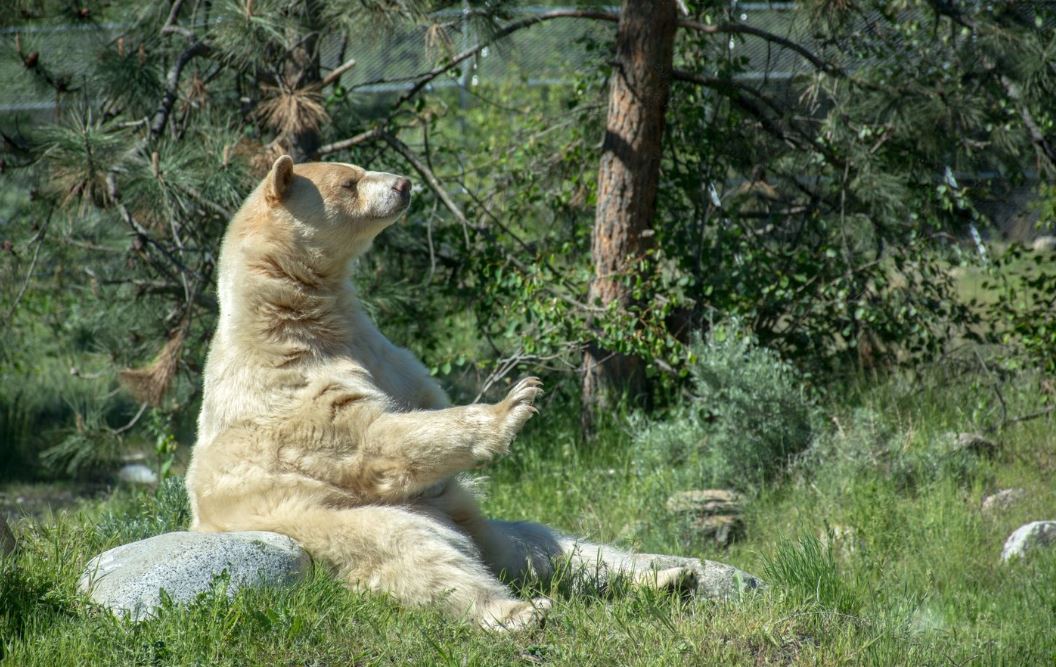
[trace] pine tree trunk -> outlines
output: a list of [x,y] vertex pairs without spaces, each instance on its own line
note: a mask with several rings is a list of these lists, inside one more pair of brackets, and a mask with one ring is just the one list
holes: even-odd
[[[629,289],[620,281],[649,248],[649,237],[642,233],[650,227],[654,215],[661,155],[661,146],[671,75],[677,12],[675,0],[623,0],[616,41],[616,61],[611,79],[607,124],[599,170],[596,215],[592,236],[593,279],[588,292],[589,304],[605,307],[616,301],[622,309],[631,304]],[[641,359],[608,351],[593,343],[584,354],[582,369],[582,424],[587,434],[594,428],[597,416],[624,393],[633,399],[642,396],[647,388]]]
[[[294,89],[307,90],[319,85],[321,78],[318,38],[322,25],[319,15],[321,5],[313,0],[305,0],[303,7],[302,26],[289,32],[288,40],[296,45],[289,53],[284,65],[283,74],[287,86]],[[314,160],[321,142],[321,133],[318,127],[308,126],[283,138],[289,153],[296,163]],[[306,35],[300,31],[310,30]]]

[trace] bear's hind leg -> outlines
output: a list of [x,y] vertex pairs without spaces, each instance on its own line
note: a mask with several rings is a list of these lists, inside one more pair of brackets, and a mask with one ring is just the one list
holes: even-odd
[[440,602],[451,615],[469,617],[482,627],[493,630],[514,630],[531,627],[541,622],[551,604],[545,597],[529,601],[516,598],[485,566],[476,547],[470,538],[436,518],[391,506],[368,506],[355,508],[300,507],[273,514],[265,523],[268,529],[289,535],[297,541],[316,559],[327,564],[352,587],[390,594],[403,604],[417,606]]
[[[599,585],[605,585],[613,575],[627,576],[634,586],[684,592],[694,591],[697,584],[697,573],[702,564],[697,559],[647,554],[630,553],[611,546],[595,544],[561,534],[543,525],[527,522],[513,522],[486,520],[486,528],[477,526],[474,537],[488,545],[483,551],[490,568],[507,579],[522,581],[535,578],[545,582],[553,576],[559,563],[568,563],[578,576],[588,577]],[[484,539],[477,537],[481,533],[488,533]]]

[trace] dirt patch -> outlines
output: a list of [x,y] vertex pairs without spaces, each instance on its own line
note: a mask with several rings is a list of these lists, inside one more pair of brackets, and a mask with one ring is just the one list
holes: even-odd
[[31,483],[21,482],[0,483],[0,513],[12,521],[25,517],[40,517],[50,513],[73,508],[84,501],[105,497],[112,489],[112,485],[101,482],[62,482]]

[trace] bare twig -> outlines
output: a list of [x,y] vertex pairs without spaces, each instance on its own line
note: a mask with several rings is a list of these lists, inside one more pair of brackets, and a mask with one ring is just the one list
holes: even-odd
[[32,278],[41,248],[51,219],[54,212],[54,208],[50,210],[48,215],[40,229],[30,243],[36,243],[29,267],[24,280],[9,309],[5,321],[10,321],[17,309],[20,301],[24,295]]
[[366,142],[379,138],[383,132],[382,128],[378,127],[363,132],[347,139],[342,140],[321,146],[316,152],[318,156],[322,156],[341,151]]
[[378,135],[397,152],[418,172],[444,205],[455,217],[461,224],[467,227],[473,227],[460,208],[451,198],[435,175],[426,163],[404,143],[392,134],[383,131]]
[[110,429],[112,435],[119,435],[128,431],[135,426],[145,412],[149,405],[147,402],[142,402],[138,411],[128,423],[116,429]]
[[322,80],[319,85],[320,88],[324,88],[337,82],[341,76],[357,64],[355,59],[351,59],[329,72]]
[[679,21],[679,26],[706,34],[748,34],[768,41],[793,51],[808,61],[817,69],[832,75],[841,77],[846,76],[846,72],[837,66],[824,60],[802,45],[781,36],[756,27],[741,23],[727,23],[712,25],[705,24],[695,20],[686,19]]
[[413,86],[394,103],[393,109],[397,109],[414,96],[439,76],[452,69],[493,43],[515,32],[546,21],[562,18],[578,18],[611,21],[618,21],[619,17],[617,13],[601,11],[562,9],[539,14],[510,23],[491,34],[489,38],[457,54],[445,63],[434,68],[418,76]]
[[1020,423],[1049,415],[1056,411],[1056,406],[1049,406],[1041,410],[1021,416],[1012,418],[1005,420],[1001,427],[1003,428],[1013,424]]
[[190,30],[181,26],[178,26],[176,22],[180,11],[185,0],[175,0],[172,5],[169,15],[160,31],[162,35],[173,33],[177,33],[182,35],[193,41],[195,40],[194,33]]
[[[436,78],[453,69],[491,44],[515,32],[546,21],[567,18],[584,19],[619,22],[619,12],[571,9],[559,9],[535,15],[507,24],[479,43],[455,55],[444,63],[426,72],[410,77],[390,79],[378,79],[357,84],[356,88],[385,83],[404,81],[414,81],[412,87],[396,100],[392,108],[397,109],[417,94]],[[779,45],[796,53],[808,61],[817,69],[831,75],[843,77],[847,74],[839,67],[824,60],[800,44],[781,36],[759,28],[740,23],[729,23],[709,25],[690,19],[679,20],[680,27],[706,34],[745,34],[754,36]]]

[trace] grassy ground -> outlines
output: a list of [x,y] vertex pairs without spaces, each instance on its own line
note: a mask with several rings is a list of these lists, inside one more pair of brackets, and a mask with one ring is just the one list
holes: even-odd
[[[664,498],[692,482],[672,468],[641,469],[629,435],[614,429],[587,449],[574,447],[568,426],[555,417],[535,419],[509,458],[488,471],[485,505],[493,515],[541,520],[570,532],[654,551],[677,552],[730,562],[769,581],[770,589],[731,602],[689,601],[653,593],[621,591],[577,597],[555,589],[556,606],[544,629],[522,635],[495,636],[441,618],[434,610],[407,611],[383,598],[347,592],[323,571],[292,589],[243,591],[230,602],[220,590],[187,608],[167,608],[159,618],[133,626],[91,608],[74,590],[77,577],[92,554],[121,543],[182,526],[187,513],[178,494],[124,489],[62,513],[16,522],[21,553],[3,561],[0,576],[0,648],[7,665],[115,664],[363,664],[552,665],[833,664],[1052,664],[1056,653],[1056,551],[1005,566],[998,561],[1003,540],[1019,525],[1031,520],[1056,518],[1054,423],[1048,418],[1022,422],[996,433],[1001,448],[992,460],[949,449],[946,432],[972,430],[991,415],[994,395],[985,382],[934,376],[925,380],[896,379],[854,385],[823,408],[829,426],[809,453],[781,480],[752,495],[747,508],[747,537],[727,551],[706,544],[664,513]],[[988,518],[979,511],[981,497],[992,490],[1014,486],[1026,488],[1028,498],[1004,512]],[[1035,382],[1023,377],[1006,385],[1002,395],[1012,416],[1036,409]]]

